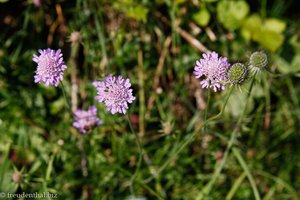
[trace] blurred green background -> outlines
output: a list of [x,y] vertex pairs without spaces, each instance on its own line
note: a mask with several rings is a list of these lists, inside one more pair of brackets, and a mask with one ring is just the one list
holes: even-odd
[[[270,60],[268,69],[255,83],[244,123],[240,128],[237,144],[254,178],[262,199],[298,199],[300,195],[300,94],[300,17],[298,0],[264,0],[233,1],[221,0],[41,0],[0,0],[0,192],[20,193],[49,192],[58,194],[59,199],[135,199],[130,188],[132,178],[136,168],[139,153],[134,136],[131,132],[124,116],[109,114],[105,107],[94,100],[95,90],[91,84],[95,80],[100,80],[108,74],[122,75],[131,79],[136,100],[130,107],[130,118],[142,141],[144,151],[143,162],[133,185],[134,194],[142,199],[194,199],[208,181],[223,155],[231,133],[244,106],[247,95],[247,85],[241,93],[237,88],[230,98],[223,117],[207,126],[206,132],[197,136],[161,173],[156,173],[179,146],[203,121],[206,104],[207,90],[202,89],[192,73],[196,60],[200,58],[202,51],[212,50],[229,57],[231,63],[246,62],[251,52],[258,50],[267,51]],[[62,50],[68,68],[63,78],[68,100],[74,105],[86,109],[93,104],[97,105],[99,117],[105,123],[88,134],[82,135],[72,126],[72,112],[66,109],[61,87],[46,87],[33,81],[36,65],[32,60],[32,55],[47,47]],[[225,166],[212,191],[205,199],[255,199],[250,184],[234,156],[230,154]],[[218,113],[225,97],[224,92],[212,93],[212,102],[208,110],[208,117]],[[74,32],[81,33],[74,42]]]

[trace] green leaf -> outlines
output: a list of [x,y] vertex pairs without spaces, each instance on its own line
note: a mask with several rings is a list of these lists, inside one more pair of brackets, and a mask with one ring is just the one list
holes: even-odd
[[126,13],[128,17],[129,17],[146,22],[147,12],[148,14],[148,9],[145,7],[141,5],[137,5],[139,6],[132,7],[129,9],[128,9]]
[[285,29],[286,25],[283,21],[271,18],[272,19],[266,19],[264,22],[258,15],[254,14],[249,17],[244,21],[243,26],[241,32],[242,37],[243,37],[248,41],[251,39],[257,42],[262,46],[265,48],[274,52],[275,51],[281,46],[284,40],[284,36],[281,34]]
[[297,52],[299,55],[300,51],[300,42],[297,35],[292,35],[294,36],[290,36],[292,37],[290,38],[288,43],[292,46],[296,54]]
[[296,54],[293,59],[291,65],[295,70],[297,72],[299,72],[300,70],[300,54]]
[[137,3],[136,1],[132,0],[125,0],[121,1],[121,0],[113,3],[113,6],[115,9],[123,11],[128,17],[133,18],[137,20],[141,20],[145,22],[146,20],[147,14],[149,10],[144,6]]
[[208,9],[201,9],[201,10],[193,15],[193,18],[198,25],[203,26],[207,26],[208,22],[209,24],[210,18],[210,13],[206,10]]
[[32,174],[38,170],[42,164],[41,160],[36,160],[38,161],[34,162],[30,169],[28,173],[31,174]]
[[267,30],[262,30],[259,35],[255,39],[255,41],[259,42],[262,46],[274,52],[275,51],[281,46],[284,40],[284,36],[281,34],[277,33],[273,31]]
[[257,35],[260,35],[262,23],[261,18],[257,15],[254,14],[249,17],[244,21],[241,32],[242,36],[247,40],[252,39],[257,37]]
[[248,42],[251,40],[251,32],[247,29],[241,29],[240,33],[243,38]]
[[61,98],[57,100],[52,103],[50,107],[50,113],[52,114],[56,114],[60,112],[63,108],[65,104],[64,100],[65,101],[63,98]]
[[178,5],[179,5],[186,2],[188,0],[175,0],[175,4]]
[[264,28],[271,31],[278,33],[282,33],[285,29],[286,27],[286,23],[283,21],[278,19],[272,18],[268,18],[270,19],[266,19],[264,23]]
[[291,68],[289,64],[286,60],[281,57],[275,57],[274,60],[276,64],[276,68],[281,72],[279,73],[285,74],[293,72],[293,68]]
[[220,1],[218,0],[204,0],[204,2],[208,2],[208,3]]
[[258,30],[259,28],[260,30],[262,25],[262,21],[261,19],[258,15],[254,14],[250,16],[244,21],[243,26],[243,28],[245,28],[251,31],[252,32],[254,32]]
[[244,19],[247,15],[249,11],[249,7],[247,3],[244,1],[227,1],[223,0],[219,2],[217,6],[217,15],[218,19],[224,26],[226,28],[230,30],[234,30],[240,27]]
[[[231,115],[236,117],[240,116],[243,112],[245,105],[246,100],[247,102],[247,93],[245,92],[235,91],[231,96],[225,109],[225,110],[226,113],[230,113]],[[246,114],[247,113],[252,110],[253,106],[254,106],[252,97],[251,99],[250,97],[248,106]]]

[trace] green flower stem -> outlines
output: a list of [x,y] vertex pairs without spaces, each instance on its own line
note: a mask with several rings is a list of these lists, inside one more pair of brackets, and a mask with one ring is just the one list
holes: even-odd
[[255,182],[253,177],[245,161],[241,155],[239,149],[235,147],[233,147],[232,150],[233,153],[236,158],[240,164],[246,174],[248,178],[254,194],[256,200],[260,200],[261,199]]
[[139,151],[139,156],[138,163],[136,169],[134,173],[131,177],[130,182],[130,189],[133,196],[134,194],[133,184],[136,178],[138,173],[141,166],[142,161],[143,153],[141,142],[138,135],[137,134],[134,130],[132,126],[132,124],[129,118],[129,115],[126,115],[126,118],[130,127],[131,132],[135,135],[137,144]]
[[[79,148],[81,155],[81,167],[82,175],[85,177],[89,176],[88,175],[87,160],[87,159],[84,146],[84,137],[79,137]],[[80,136],[82,136],[81,134]]]
[[228,101],[233,89],[233,87],[230,87],[229,91],[227,95],[224,103],[222,109],[221,107],[221,111],[216,115],[208,119],[204,124],[205,124],[211,121],[215,120],[219,118],[223,115],[225,108],[228,102]]
[[[204,121],[207,121],[208,110],[209,108],[211,96],[211,90],[208,90],[207,102],[205,110]],[[203,126],[203,131],[205,134],[206,130],[206,122]]]
[[[171,161],[175,159],[178,154],[189,144],[200,131],[204,125],[205,125],[209,122],[214,120],[222,116],[223,113],[225,109],[227,103],[232,92],[233,88],[232,86],[229,90],[222,108],[221,107],[221,111],[216,115],[210,118],[203,122],[202,126],[194,131],[180,146],[167,160],[162,166],[158,169],[157,174],[159,174],[168,166]],[[145,180],[147,182],[151,181],[154,177],[152,176]]]
[[239,187],[242,183],[246,177],[246,173],[244,171],[235,181],[233,185],[230,190],[226,196],[225,200],[230,200],[232,199],[234,195],[237,191]]
[[53,164],[55,156],[55,153],[53,153],[50,158],[50,160],[47,167],[45,179],[47,181],[49,181],[51,177],[51,173],[53,168]]
[[63,83],[64,82],[60,81],[61,85],[64,98],[65,101],[65,105],[68,110],[70,110],[70,106],[66,96],[65,88]]
[[216,167],[212,176],[212,177],[209,182],[205,185],[197,198],[198,200],[202,199],[207,195],[209,194],[215,183],[225,165],[227,159],[231,148],[233,145],[236,139],[237,134],[240,126],[242,122],[243,116],[245,115],[247,107],[249,102],[249,98],[251,94],[253,88],[256,72],[252,78],[252,80],[250,86],[249,92],[248,92],[246,104],[242,113],[242,114],[239,119],[234,130],[231,135],[230,139],[227,146],[223,157],[218,167]]

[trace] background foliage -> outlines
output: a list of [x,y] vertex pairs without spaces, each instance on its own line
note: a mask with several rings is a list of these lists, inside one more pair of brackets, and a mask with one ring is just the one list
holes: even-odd
[[[270,59],[269,70],[255,83],[246,119],[240,129],[237,146],[241,151],[254,177],[262,199],[297,199],[300,194],[300,136],[299,80],[300,70],[300,38],[298,1],[264,0],[235,1],[217,0],[86,0],[44,0],[41,6],[36,6],[30,1],[1,0],[0,5],[0,157],[0,192],[22,193],[47,192],[59,193],[60,199],[126,199],[133,195],[130,189],[131,179],[136,168],[139,152],[125,117],[121,115],[112,116],[94,100],[95,91],[91,84],[92,80],[99,80],[108,74],[121,74],[132,79],[136,99],[130,110],[130,118],[142,141],[144,152],[144,160],[133,185],[134,194],[149,199],[194,199],[208,181],[223,155],[230,135],[244,106],[248,85],[241,91],[235,90],[222,118],[208,125],[206,131],[202,133],[158,174],[164,163],[187,137],[203,122],[207,91],[200,88],[198,81],[194,79],[192,73],[195,62],[201,56],[200,52],[209,49],[229,57],[231,62],[246,61],[250,54],[257,49],[266,50]],[[71,99],[72,83],[78,86],[78,108],[87,108],[93,104],[97,105],[103,125],[86,135],[81,135],[72,125],[72,113],[66,110],[61,88],[47,87],[33,83],[35,67],[31,57],[39,48],[62,48],[68,68],[64,78],[64,83],[69,99]],[[225,166],[208,199],[254,199],[250,185],[235,157],[230,154]],[[208,116],[218,113],[225,97],[224,92],[213,94]],[[79,31],[83,37],[80,45],[72,45],[68,38],[73,31]],[[11,177],[21,170],[23,179],[18,181]]]

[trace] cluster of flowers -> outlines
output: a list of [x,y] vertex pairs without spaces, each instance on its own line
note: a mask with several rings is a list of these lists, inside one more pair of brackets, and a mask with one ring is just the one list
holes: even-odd
[[232,65],[228,62],[228,58],[220,56],[215,52],[207,53],[203,53],[202,59],[196,61],[196,64],[194,68],[194,74],[196,78],[201,78],[200,84],[202,85],[202,88],[212,88],[216,92],[220,90],[224,90],[227,85],[237,84],[241,84],[247,80],[249,76],[249,69],[255,73],[256,73],[266,68],[268,63],[267,56],[264,52],[260,51],[252,53],[249,59],[249,63],[245,64],[241,63],[236,63]]
[[[103,81],[94,81],[93,84],[97,91],[97,96],[94,98],[98,101],[105,104],[107,108],[112,114],[119,113],[125,114],[128,108],[128,104],[132,103],[135,99],[132,93],[131,84],[129,79],[125,79],[120,75],[116,77],[109,74]],[[39,50],[40,55],[33,55],[33,61],[37,63],[37,69],[35,73],[34,79],[35,83],[43,83],[47,86],[55,86],[56,88],[63,79],[63,74],[67,67],[63,60],[63,56],[60,50],[53,50],[48,48],[44,50]],[[74,114],[74,120],[73,126],[77,128],[81,133],[85,133],[91,130],[103,122],[97,118],[97,110],[96,106],[92,105],[88,110],[77,110]]]
[[[241,84],[248,78],[248,70],[249,68],[256,72],[267,67],[267,55],[263,52],[256,52],[251,55],[249,60],[249,64],[245,65],[241,63],[236,63],[232,65],[228,62],[228,58],[219,56],[215,51],[210,53],[204,53],[202,56],[203,58],[197,61],[194,70],[194,74],[196,78],[201,78],[200,84],[201,84],[203,88],[213,88],[214,91],[224,90],[228,84]],[[106,105],[108,111],[113,114],[118,113],[125,114],[128,108],[128,104],[131,104],[135,99],[132,92],[130,80],[128,78],[124,79],[121,75],[117,76],[108,75],[103,81],[94,81],[93,84],[97,91],[96,100]],[[43,83],[47,86],[58,86],[63,79],[63,74],[67,67],[64,62],[61,50],[53,50],[48,48],[44,50],[39,50],[40,55],[33,55],[33,61],[37,63],[36,75],[34,77],[36,83]],[[102,122],[97,116],[97,107],[93,105],[87,110],[77,110],[74,114],[74,121],[73,126],[78,129],[82,133],[86,133],[102,123]]]

